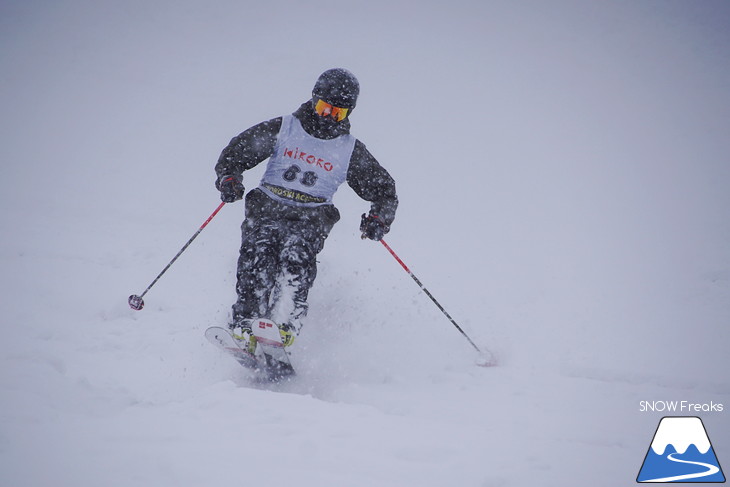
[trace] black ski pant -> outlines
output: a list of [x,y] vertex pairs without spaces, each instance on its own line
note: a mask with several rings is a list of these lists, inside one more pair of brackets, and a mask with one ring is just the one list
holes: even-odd
[[252,318],[267,318],[278,324],[290,324],[299,332],[302,319],[306,316],[308,308],[307,300],[309,291],[317,275],[316,258],[333,226],[339,219],[339,213],[333,205],[327,205],[309,208],[292,206],[275,201],[260,190],[256,189],[248,194],[246,200],[246,218],[242,225],[242,241],[237,269],[237,300],[233,307],[233,323]]

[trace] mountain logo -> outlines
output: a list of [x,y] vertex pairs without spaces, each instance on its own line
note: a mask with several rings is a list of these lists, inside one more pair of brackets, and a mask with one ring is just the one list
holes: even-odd
[[704,426],[700,417],[664,417],[660,421],[636,480],[639,483],[658,483],[681,482],[712,483],[722,483],[726,480]]

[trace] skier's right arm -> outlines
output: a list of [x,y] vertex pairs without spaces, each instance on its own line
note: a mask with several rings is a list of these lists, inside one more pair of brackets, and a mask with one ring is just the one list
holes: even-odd
[[263,122],[248,129],[232,139],[222,152],[215,167],[216,177],[216,188],[221,191],[227,185],[241,185],[240,193],[242,193],[242,172],[252,168],[272,155],[278,134],[281,127],[282,117]]

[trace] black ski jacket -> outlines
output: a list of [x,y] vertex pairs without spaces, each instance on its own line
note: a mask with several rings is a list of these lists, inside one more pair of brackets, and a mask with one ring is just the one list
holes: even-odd
[[[349,166],[346,181],[359,197],[371,203],[371,213],[380,217],[389,228],[394,219],[398,203],[394,180],[370,153],[362,142],[356,140]],[[240,178],[244,171],[252,168],[273,155],[276,141],[282,122],[282,116],[261,123],[250,128],[233,138],[221,154],[215,168],[217,176],[216,187],[223,176],[235,176]],[[318,115],[314,111],[309,100],[298,108],[293,114],[301,123],[305,131],[312,136],[323,139],[331,139],[350,132],[350,124],[348,119],[336,123]],[[285,205],[266,197],[267,203]]]

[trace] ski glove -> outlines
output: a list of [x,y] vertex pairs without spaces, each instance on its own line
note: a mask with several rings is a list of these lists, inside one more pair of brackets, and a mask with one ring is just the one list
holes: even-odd
[[380,217],[376,215],[370,214],[367,215],[363,214],[361,220],[360,230],[362,233],[362,239],[367,238],[372,240],[379,241],[387,234],[390,229]]
[[242,199],[245,191],[245,188],[240,179],[234,176],[224,175],[217,180],[216,185],[217,189],[221,192],[221,200],[226,203],[231,203]]

